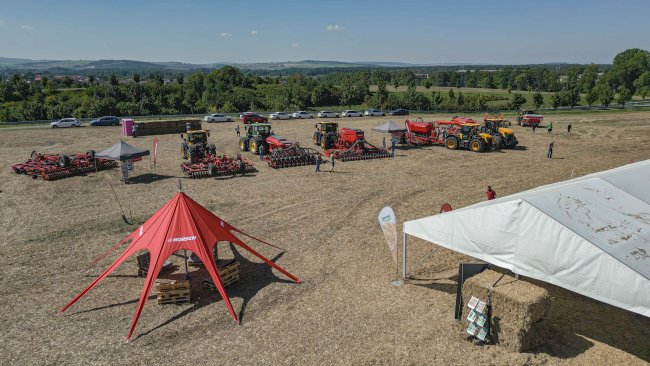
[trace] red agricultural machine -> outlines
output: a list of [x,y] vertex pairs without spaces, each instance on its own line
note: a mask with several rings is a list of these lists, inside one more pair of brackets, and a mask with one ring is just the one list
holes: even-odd
[[85,154],[79,153],[67,155],[43,154],[33,151],[29,160],[25,163],[12,165],[11,168],[15,173],[29,175],[34,179],[41,178],[45,180],[55,180],[77,175],[80,175],[95,171],[110,169],[118,166],[117,162],[112,160],[100,158],[95,158],[95,151],[91,150]]
[[202,157],[198,157],[186,163],[181,164],[182,171],[191,178],[203,178],[230,175],[251,173],[256,171],[254,167],[250,161],[242,158],[239,154],[235,157],[230,157],[226,155],[218,155],[208,152]]
[[356,128],[341,128],[337,133],[331,144],[328,142],[331,147],[326,149],[324,153],[326,157],[334,156],[334,158],[343,161],[365,160],[372,159],[388,158],[392,155],[385,149],[376,147],[365,140],[364,131]]
[[517,120],[517,124],[524,127],[531,126],[538,127],[541,123],[544,117],[540,114],[536,114],[533,110],[528,110],[526,111],[520,111]]
[[240,138],[240,149],[243,151],[250,151],[255,154],[259,154],[262,149],[264,156],[264,160],[273,168],[283,168],[316,164],[316,159],[320,155],[316,150],[307,148],[300,147],[297,142],[292,142],[272,133],[270,124],[256,123],[248,126],[246,136]]
[[493,136],[479,131],[480,125],[471,119],[463,117],[455,117],[449,121],[425,122],[421,120],[413,121],[406,120],[405,124],[407,132],[396,134],[401,143],[412,145],[442,145],[447,147],[448,149],[455,150],[459,148],[468,149],[474,152],[484,152],[492,147]]

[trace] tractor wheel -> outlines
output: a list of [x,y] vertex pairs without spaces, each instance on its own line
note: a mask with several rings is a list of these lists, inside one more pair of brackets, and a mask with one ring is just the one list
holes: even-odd
[[496,149],[502,149],[504,146],[503,139],[499,136],[495,136],[493,140],[493,148]]
[[452,136],[450,137],[448,137],[445,142],[445,146],[449,149],[454,150],[458,149],[458,141],[456,137]]
[[247,151],[249,150],[248,141],[247,139],[241,138],[240,141],[239,146],[240,144],[240,150],[243,151]]
[[214,144],[211,144],[207,145],[207,152],[212,155],[215,155],[216,153],[216,146]]
[[65,168],[69,167],[70,163],[70,158],[66,155],[60,155],[59,158],[59,165],[61,168]]
[[257,140],[253,140],[249,141],[249,149],[253,154],[257,154],[259,153],[258,148],[259,150],[259,144]]
[[312,140],[314,144],[315,145],[319,145],[319,141],[318,136],[319,138],[319,134],[318,132],[314,132],[312,139]]
[[217,172],[217,168],[216,165],[211,163],[212,164],[208,164],[208,168],[207,166],[209,176],[216,176]]
[[469,147],[472,152],[480,152],[481,144],[480,145],[480,140],[476,139],[472,140],[471,140],[469,144]]

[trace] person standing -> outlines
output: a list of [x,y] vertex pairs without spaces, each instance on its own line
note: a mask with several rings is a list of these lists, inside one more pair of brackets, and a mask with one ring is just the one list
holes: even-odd
[[547,125],[547,134],[551,134],[553,126],[552,127],[552,122],[549,122]]
[[383,148],[386,149],[386,139],[384,136],[382,140]]
[[488,186],[487,189],[486,196],[487,194],[487,200],[492,200],[496,198],[496,192],[490,187],[492,186]]
[[265,145],[263,144],[261,144],[259,148],[259,152],[260,160],[263,160],[264,156],[266,152],[265,151]]
[[571,134],[572,125],[570,124],[568,124],[567,128],[568,134]]
[[334,170],[335,164],[335,159],[334,154],[331,154],[330,157],[331,164],[331,168],[330,173]]
[[394,158],[394,154],[395,148],[396,140],[397,139],[393,138],[391,140],[391,158]]
[[317,154],[316,161],[316,165],[315,172],[320,172],[321,158],[320,153],[318,156]]
[[238,124],[235,129],[237,136],[240,137],[240,127]]
[[547,154],[547,158],[552,159],[553,150],[554,146],[554,141],[549,144]]
[[537,126],[536,124],[532,124],[531,129],[532,127],[532,133],[536,133],[535,132]]

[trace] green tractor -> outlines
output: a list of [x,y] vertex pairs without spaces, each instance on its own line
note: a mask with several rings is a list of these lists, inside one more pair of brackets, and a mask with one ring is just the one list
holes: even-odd
[[337,137],[338,123],[334,122],[320,122],[315,124],[316,131],[314,132],[312,140],[315,145],[320,146],[324,149],[332,148],[336,141]]
[[184,159],[188,159],[193,162],[199,159],[203,159],[207,153],[212,154],[216,154],[216,148],[214,144],[208,144],[209,130],[189,130],[186,132],[187,138],[182,134],[180,135],[183,140],[181,147],[181,157]]
[[259,150],[261,146],[265,146],[265,148],[268,148],[266,140],[272,133],[271,129],[271,125],[267,123],[254,123],[247,126],[246,135],[240,138],[239,146],[242,151],[250,151],[255,154],[259,154]]

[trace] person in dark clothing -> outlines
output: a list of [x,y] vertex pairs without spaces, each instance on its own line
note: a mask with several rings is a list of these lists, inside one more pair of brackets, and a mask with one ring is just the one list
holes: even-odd
[[396,140],[397,139],[393,138],[391,140],[391,158],[394,158],[394,156]]
[[554,145],[554,142],[551,142],[548,147],[547,156],[547,158],[551,159],[552,157]]
[[331,154],[330,157],[331,164],[331,168],[330,173],[334,170],[335,164],[335,159],[334,154]]
[[570,124],[568,124],[567,128],[568,134],[571,134],[572,125]]
[[321,158],[321,156],[319,155],[317,155],[316,160],[316,167],[315,172],[320,172]]
[[532,133],[536,133],[535,132],[537,126],[534,124],[533,123],[531,127],[532,129]]
[[240,127],[238,124],[235,129],[237,136],[240,137]]
[[492,200],[496,198],[496,192],[493,190],[492,189],[490,185],[489,187],[488,185],[486,194],[487,196],[487,200]]
[[259,148],[259,152],[260,160],[263,160],[264,156],[266,152],[265,145],[263,144],[261,144]]

